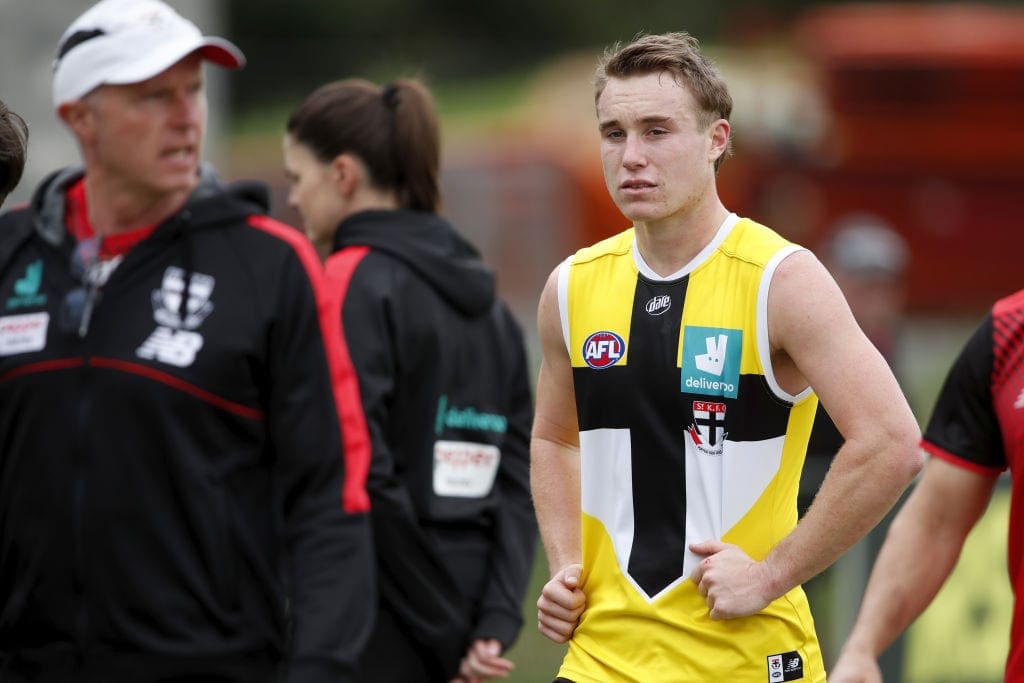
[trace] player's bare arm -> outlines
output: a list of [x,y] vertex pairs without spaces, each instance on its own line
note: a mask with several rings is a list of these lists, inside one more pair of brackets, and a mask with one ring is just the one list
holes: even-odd
[[984,512],[998,479],[997,475],[979,474],[933,457],[928,463],[920,480],[892,523],[871,575],[855,624],[829,679],[830,683],[849,683],[881,681],[876,659],[928,606],[954,567],[966,537]]
[[806,517],[762,562],[755,562],[735,546],[720,543],[696,544],[693,551],[707,555],[691,576],[707,599],[713,618],[732,618],[753,613],[826,568],[877,524],[921,467],[922,456],[918,449],[920,429],[886,361],[859,328],[837,284],[816,257],[808,251],[798,251],[785,258],[776,269],[768,294],[768,325],[773,371],[781,388],[793,395],[811,385],[846,440]]
[[583,594],[578,586],[580,578],[580,475],[578,429],[570,361],[562,333],[557,294],[558,268],[547,280],[538,308],[538,327],[543,353],[536,391],[536,408],[531,444],[531,486],[540,530],[552,578],[545,586],[538,601],[538,618],[540,631],[556,642],[563,642],[570,637],[585,604]]

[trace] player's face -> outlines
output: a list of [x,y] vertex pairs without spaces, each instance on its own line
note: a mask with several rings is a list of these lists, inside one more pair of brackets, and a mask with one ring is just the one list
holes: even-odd
[[703,129],[699,124],[698,106],[688,87],[681,85],[667,72],[624,78],[610,78],[597,102],[597,108],[604,176],[609,193],[621,211],[634,222],[650,223],[680,217],[696,206],[714,186],[714,160],[724,151],[723,140],[727,139],[728,123],[722,119]]
[[102,86],[84,99],[88,122],[84,130],[83,146],[88,146],[90,157],[89,173],[101,173],[110,186],[148,201],[179,195],[183,201],[198,183],[203,137],[206,125],[207,105],[202,81],[200,56],[194,53],[154,77],[135,84]]
[[337,172],[333,164],[319,160],[309,147],[286,133],[283,144],[283,151],[285,174],[289,184],[288,203],[300,216],[304,231],[313,244],[319,247],[330,247],[337,225],[346,213],[346,204],[339,190]]

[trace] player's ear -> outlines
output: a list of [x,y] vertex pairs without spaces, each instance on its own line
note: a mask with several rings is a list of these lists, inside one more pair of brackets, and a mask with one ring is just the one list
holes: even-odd
[[57,109],[57,115],[80,141],[88,142],[95,127],[95,112],[92,106],[84,98],[61,103]]
[[729,122],[725,119],[718,119],[709,126],[708,133],[710,142],[709,153],[709,162],[713,162],[726,153],[728,147],[731,128]]

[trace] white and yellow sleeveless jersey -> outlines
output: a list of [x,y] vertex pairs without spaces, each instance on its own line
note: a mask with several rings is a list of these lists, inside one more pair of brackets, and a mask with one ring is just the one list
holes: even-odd
[[579,683],[672,683],[825,681],[825,673],[806,597],[799,586],[754,616],[712,622],[705,600],[688,577],[700,558],[689,552],[688,544],[714,538],[737,545],[758,561],[795,526],[798,483],[818,399],[809,389],[798,395],[787,394],[777,383],[771,369],[766,313],[768,288],[778,262],[799,248],[760,224],[730,215],[709,245],[690,264],[668,278],[659,278],[641,259],[632,229],[576,253],[560,266],[558,293],[564,338],[571,360],[580,432],[583,587],[588,602],[558,675]]

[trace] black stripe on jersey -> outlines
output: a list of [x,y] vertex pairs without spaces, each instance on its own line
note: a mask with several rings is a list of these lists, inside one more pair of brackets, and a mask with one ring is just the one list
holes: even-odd
[[[580,429],[630,428],[634,518],[634,534],[628,569],[629,573],[648,595],[654,595],[682,576],[685,545],[685,431],[692,417],[692,396],[680,392],[680,371],[677,357],[682,313],[688,282],[687,278],[669,283],[651,282],[638,277],[627,345],[628,364],[595,371],[587,367],[574,368],[574,374]],[[670,303],[657,308],[659,315],[647,312],[648,302],[668,295]]]
[[740,375],[737,395],[741,400],[694,396],[698,400],[720,401],[726,403],[725,429],[728,441],[759,441],[783,436],[787,429],[791,405],[774,396],[763,375]]

